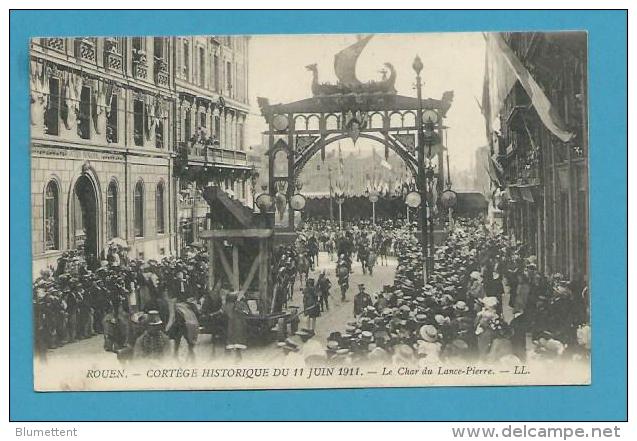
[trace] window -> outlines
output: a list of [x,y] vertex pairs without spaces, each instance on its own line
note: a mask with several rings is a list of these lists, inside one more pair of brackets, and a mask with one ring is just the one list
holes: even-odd
[[106,209],[107,223],[107,232],[108,240],[118,236],[118,194],[117,185],[116,181],[112,180],[109,184],[107,191]]
[[51,180],[47,185],[45,192],[44,219],[44,233],[45,251],[54,250],[59,249],[59,195],[58,186],[55,181]]
[[161,150],[164,146],[163,140],[164,136],[163,120],[158,120],[155,126],[155,147]]
[[189,45],[188,41],[184,39],[183,44],[183,61],[182,72],[184,77],[188,79],[189,73],[190,58],[189,49]]
[[154,37],[153,41],[154,57],[157,59],[164,59],[164,38],[162,37]]
[[135,99],[133,105],[134,109],[134,131],[133,136],[135,145],[140,147],[143,146],[143,130],[144,126],[143,122],[144,118],[144,102],[140,99]]
[[90,87],[83,86],[81,91],[79,107],[78,130],[78,135],[83,139],[90,139],[90,130],[91,108],[91,91]]
[[199,47],[199,86],[201,87],[205,87],[206,82],[205,81],[206,78],[205,73],[205,51],[203,47]]
[[60,86],[60,79],[51,77],[49,80],[49,89],[50,93],[45,116],[45,125],[46,133],[50,135],[59,135],[59,119],[61,103]]
[[133,37],[132,40],[132,46],[134,51],[139,52],[144,50],[144,38],[142,37]]
[[109,109],[107,113],[107,119],[106,138],[108,143],[118,143],[118,96],[114,94],[111,94],[111,98],[110,105]]
[[134,227],[135,237],[144,237],[144,196],[143,183],[142,181],[138,181],[135,187],[134,192]]
[[190,109],[186,109],[185,111],[184,120],[184,141],[189,141],[191,134],[191,116]]
[[214,79],[214,90],[218,92],[220,87],[220,83],[219,79],[220,75],[219,66],[219,59],[217,55],[214,55],[213,59]]
[[162,181],[157,185],[155,197],[156,219],[156,223],[157,233],[161,234],[165,232],[165,227],[164,204],[164,185]]
[[232,86],[232,67],[231,62],[227,62],[226,65],[226,94],[227,96],[231,96]]
[[200,121],[199,122],[200,127],[206,128],[206,113],[204,112],[200,112],[199,117]]
[[219,140],[221,135],[220,132],[221,132],[221,128],[220,117],[219,116],[215,116],[214,119],[214,133],[215,137]]
[[237,138],[238,136],[237,145],[237,149],[241,151],[245,150],[244,149],[244,124],[240,123],[237,126]]

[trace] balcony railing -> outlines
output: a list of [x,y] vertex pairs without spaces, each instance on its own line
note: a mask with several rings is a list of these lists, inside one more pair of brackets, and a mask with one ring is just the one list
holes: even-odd
[[133,75],[137,78],[146,79],[148,72],[148,66],[146,53],[142,50],[137,50],[133,49]]
[[46,38],[46,45],[49,49],[53,49],[57,51],[64,52],[65,50],[65,39],[63,38]]
[[117,40],[112,38],[108,38],[105,40],[104,53],[104,65],[107,69],[117,71],[122,71],[123,63],[122,55],[121,55]]
[[155,80],[156,84],[166,86],[169,84],[169,80],[168,63],[162,58],[155,58],[155,62],[154,66],[155,70]]
[[93,63],[97,62],[96,61],[96,52],[95,43],[93,40],[84,38],[79,38],[75,40],[75,45],[76,57],[81,60]]
[[192,144],[189,142],[180,142],[180,149],[185,149],[188,154],[188,162],[231,165],[247,165],[247,155],[245,152],[228,149],[197,143]]

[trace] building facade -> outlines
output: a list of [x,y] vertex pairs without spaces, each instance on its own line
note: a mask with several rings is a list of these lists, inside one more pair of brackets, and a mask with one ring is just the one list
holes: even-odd
[[508,196],[508,203],[505,210],[505,226],[512,237],[528,245],[530,253],[537,255],[539,268],[548,274],[562,273],[574,281],[586,282],[588,274],[588,236],[589,232],[588,201],[589,189],[588,166],[587,70],[587,42],[585,33],[503,33],[502,38],[542,90],[550,102],[552,110],[573,136],[565,142],[548,129],[546,114],[543,121],[534,105],[533,100],[519,81],[515,83],[506,97],[500,116],[500,129],[492,146],[492,152],[503,167],[503,174]]
[[232,196],[246,205],[251,206],[252,191],[250,191],[252,168],[247,159],[246,146],[246,124],[249,111],[248,86],[248,37],[206,36],[173,37],[175,72],[175,91],[177,98],[177,115],[175,123],[176,143],[179,157],[177,174],[179,191],[178,212],[179,247],[198,241],[198,232],[214,221],[214,213],[209,213],[208,204],[201,198],[201,187],[210,183],[218,185]]
[[249,205],[252,193],[249,189],[251,172],[245,150],[245,129],[248,112],[248,39],[244,37],[191,37],[44,38],[32,40],[30,55],[31,173],[33,274],[55,263],[65,250],[82,249],[89,264],[94,267],[101,260],[110,241],[117,239],[127,243],[130,257],[150,259],[178,253],[183,246],[197,239],[198,226],[203,228],[211,217],[201,195],[201,187],[210,183],[218,184],[234,197]]
[[165,38],[138,37],[134,38],[44,38],[32,40],[30,57],[31,108],[32,240],[34,275],[43,267],[55,264],[58,257],[67,249],[83,249],[88,262],[94,266],[102,257],[109,240],[120,238],[128,243],[132,257],[156,257],[174,252],[175,243],[175,188],[172,184],[173,126],[175,103],[172,76],[172,40]]

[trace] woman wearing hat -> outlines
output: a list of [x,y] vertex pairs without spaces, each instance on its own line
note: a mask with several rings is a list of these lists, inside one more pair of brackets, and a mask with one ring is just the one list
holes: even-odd
[[[497,303],[497,299],[490,297],[486,297],[483,303],[483,308],[476,314],[476,323],[475,332],[477,344],[478,355],[479,359],[485,359],[490,350],[492,343],[495,337],[495,331],[492,325],[498,318],[498,315],[496,311]],[[494,299],[494,302],[487,301],[487,299]]]
[[470,285],[468,291],[468,296],[471,300],[473,305],[476,310],[480,310],[480,305],[479,301],[486,296],[486,295],[481,274],[477,271],[470,272]]
[[437,328],[432,325],[425,325],[420,328],[419,333],[421,340],[418,340],[416,347],[416,352],[419,359],[426,363],[436,362],[440,361],[440,355],[442,347],[441,343],[439,341],[439,334]]

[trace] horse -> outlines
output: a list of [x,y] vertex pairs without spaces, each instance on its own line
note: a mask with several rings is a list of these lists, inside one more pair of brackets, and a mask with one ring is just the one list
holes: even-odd
[[178,355],[180,345],[182,337],[185,339],[188,345],[188,357],[194,357],[194,347],[197,341],[199,330],[199,319],[196,305],[187,301],[185,302],[171,302],[169,323],[166,326],[166,331],[169,337],[174,340],[174,355]]
[[362,268],[363,274],[367,274],[367,264],[370,252],[370,251],[366,244],[365,243],[361,243],[359,247],[358,254],[357,256]]
[[296,271],[299,276],[299,279],[301,283],[308,280],[307,279],[309,275],[310,267],[310,261],[305,253],[298,253],[295,260],[296,262]]
[[309,258],[310,262],[311,269],[313,270],[316,264],[317,265],[318,264],[319,246],[318,241],[315,240],[317,239],[312,238],[308,241],[307,248],[307,254]]
[[387,256],[388,256],[391,245],[392,240],[388,237],[383,239],[378,250],[378,251],[380,258],[381,265],[386,266],[387,264]]

